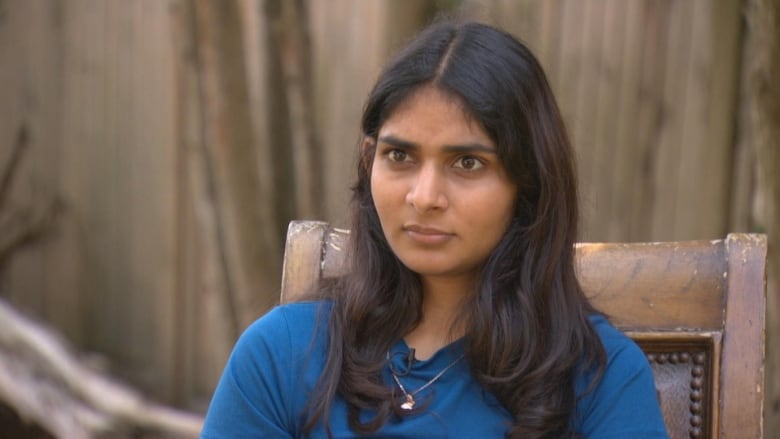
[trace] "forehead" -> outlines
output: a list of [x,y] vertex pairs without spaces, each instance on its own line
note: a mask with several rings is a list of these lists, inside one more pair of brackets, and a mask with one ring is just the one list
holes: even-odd
[[477,141],[494,145],[478,120],[472,115],[459,96],[442,90],[433,86],[424,86],[414,91],[399,103],[382,124],[379,131],[379,135],[410,136],[426,138],[449,137],[464,137],[468,140]]

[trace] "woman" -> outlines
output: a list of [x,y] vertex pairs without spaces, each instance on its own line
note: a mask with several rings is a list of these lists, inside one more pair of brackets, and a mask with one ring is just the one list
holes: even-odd
[[237,343],[209,408],[202,437],[340,437],[561,438],[667,438],[648,362],[636,345],[617,331],[586,301],[575,276],[573,259],[578,217],[576,183],[571,150],[558,109],[541,68],[528,49],[508,34],[480,23],[438,23],[425,30],[385,68],[368,98],[363,116],[358,179],[354,188],[349,274],[319,288],[317,300],[277,307],[252,325]]

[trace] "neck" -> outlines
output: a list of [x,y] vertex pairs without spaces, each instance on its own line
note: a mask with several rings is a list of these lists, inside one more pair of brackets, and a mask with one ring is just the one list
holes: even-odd
[[417,359],[425,359],[431,356],[438,350],[465,334],[465,328],[463,323],[457,321],[464,299],[473,291],[473,279],[466,279],[436,278],[424,277],[422,281],[423,293],[422,318],[419,324],[404,337],[408,345],[415,349],[415,355]]

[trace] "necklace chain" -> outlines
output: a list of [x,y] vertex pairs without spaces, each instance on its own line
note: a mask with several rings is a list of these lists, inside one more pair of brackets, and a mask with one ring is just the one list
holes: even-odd
[[413,410],[415,403],[414,396],[431,385],[450,369],[456,365],[465,355],[462,354],[434,376],[434,377],[412,392],[408,392],[391,367],[391,374],[396,383],[404,395],[405,401],[399,406],[404,410]]

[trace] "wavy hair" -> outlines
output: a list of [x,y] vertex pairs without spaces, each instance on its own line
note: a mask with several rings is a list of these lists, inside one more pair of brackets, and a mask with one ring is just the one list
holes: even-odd
[[[518,189],[513,217],[503,237],[481,267],[476,289],[462,308],[460,321],[466,322],[465,351],[471,373],[515,417],[507,438],[574,437],[570,429],[577,399],[574,388],[575,375],[595,369],[597,377],[606,363],[603,348],[587,317],[596,312],[585,298],[575,274],[574,251],[578,220],[577,186],[572,151],[557,105],[540,64],[526,46],[507,33],[481,23],[438,22],[423,31],[385,67],[367,99],[362,119],[362,135],[375,139],[383,123],[404,99],[420,87],[433,86],[460,100],[469,115],[480,124],[496,144],[499,160]],[[325,367],[310,401],[306,430],[323,421],[330,434],[328,416],[336,393],[347,402],[350,428],[359,433],[375,433],[391,416],[404,416],[394,402],[394,390],[381,380],[388,349],[421,320],[422,291],[419,277],[400,262],[385,239],[371,194],[370,176],[374,147],[362,148],[352,198],[352,218],[347,275],[321,286],[331,305]],[[367,420],[366,411],[376,415]]]

